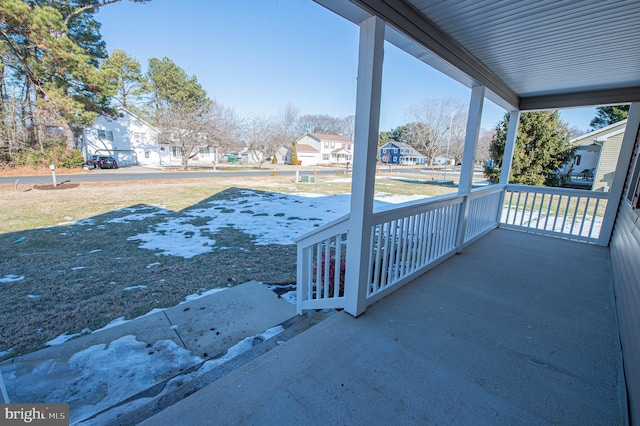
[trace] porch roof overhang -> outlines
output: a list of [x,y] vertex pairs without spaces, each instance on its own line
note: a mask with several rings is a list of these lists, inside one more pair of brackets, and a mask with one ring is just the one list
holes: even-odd
[[354,23],[359,23],[375,14],[387,23],[386,40],[403,50],[468,87],[484,85],[487,99],[508,110],[537,110],[626,103],[640,101],[640,3],[634,0],[624,0],[613,3],[596,0],[544,0],[532,2],[472,0],[464,3],[428,0],[314,0]]

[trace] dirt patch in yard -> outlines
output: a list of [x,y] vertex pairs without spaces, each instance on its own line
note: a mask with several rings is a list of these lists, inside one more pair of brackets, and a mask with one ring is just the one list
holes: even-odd
[[[72,224],[0,234],[0,347],[0,360],[43,348],[47,342],[63,334],[86,333],[100,328],[117,318],[133,319],[154,309],[175,306],[188,296],[214,288],[230,286],[253,280],[269,283],[290,283],[295,281],[296,245],[257,245],[253,236],[229,226],[221,228],[207,236],[216,243],[210,251],[189,258],[175,255],[163,255],[157,250],[140,248],[142,241],[129,238],[148,232],[160,223],[184,219],[185,211],[174,212],[147,204],[117,210]],[[210,218],[198,217],[189,222],[194,226],[203,226]],[[189,207],[196,210],[210,199]],[[137,212],[143,212],[142,218],[131,219]],[[234,196],[227,191],[221,197]]]
[[60,190],[76,188],[80,185],[77,183],[65,183],[64,182],[55,186],[52,184],[36,184],[33,189],[40,190]]

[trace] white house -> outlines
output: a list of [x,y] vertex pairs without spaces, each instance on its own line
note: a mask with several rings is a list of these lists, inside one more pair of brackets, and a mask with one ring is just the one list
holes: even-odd
[[[141,165],[155,167],[181,165],[181,155],[179,149],[169,144],[158,144],[158,137],[159,130],[146,121],[127,109],[120,107],[118,117],[99,116],[91,127],[83,129],[81,137],[78,144],[84,159],[93,154],[111,155],[117,160],[119,165]],[[198,153],[190,160],[190,164],[212,164],[216,158],[215,148],[204,146],[198,149]]]
[[116,118],[100,115],[91,127],[83,129],[80,144],[80,149],[84,158],[92,154],[112,155],[120,165],[133,165],[137,164],[150,165],[161,164],[161,154],[157,141],[158,130],[147,122],[126,109],[120,107],[118,116]]
[[305,166],[318,165],[345,164],[353,162],[353,141],[342,136],[314,133],[307,133],[296,141],[296,147],[299,161]]

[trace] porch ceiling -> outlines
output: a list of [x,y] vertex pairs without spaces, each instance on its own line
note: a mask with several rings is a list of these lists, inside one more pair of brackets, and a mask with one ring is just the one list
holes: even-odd
[[530,1],[474,0],[463,2],[439,0],[315,0],[319,3],[354,22],[360,22],[371,14],[376,14],[389,24],[387,40],[466,85],[483,84],[490,91],[489,98],[506,108],[513,107],[523,110],[623,103],[640,100],[640,2],[633,0],[606,2],[598,0],[548,0]]

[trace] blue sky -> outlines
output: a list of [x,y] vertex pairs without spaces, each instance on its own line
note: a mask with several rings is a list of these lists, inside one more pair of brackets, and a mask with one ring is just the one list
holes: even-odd
[[[101,32],[109,50],[122,49],[139,61],[145,71],[149,59],[168,57],[189,74],[196,76],[211,98],[244,116],[274,114],[282,110],[289,101],[300,109],[301,114],[328,114],[339,118],[355,113],[358,36],[358,27],[309,0],[153,0],[145,5],[125,1],[101,8],[96,17],[102,25]],[[388,44],[385,50],[382,105],[380,129],[387,130],[405,123],[408,107],[428,99],[449,97],[467,103],[470,95],[469,90]],[[571,125],[586,131],[595,113],[593,108],[562,111],[563,118]],[[502,118],[504,111],[486,100],[482,128],[491,128]]]

